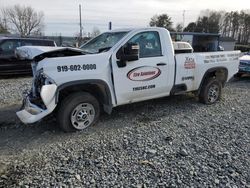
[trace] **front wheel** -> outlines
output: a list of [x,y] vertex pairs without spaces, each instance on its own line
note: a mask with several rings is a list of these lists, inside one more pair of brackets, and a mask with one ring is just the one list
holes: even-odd
[[207,80],[202,87],[199,97],[200,102],[204,103],[205,104],[212,104],[219,100],[221,96],[222,87],[222,83],[214,78],[211,78]]
[[98,120],[100,113],[100,109],[98,100],[95,97],[88,93],[84,92],[79,92],[71,95],[67,97],[60,103],[59,108],[57,112],[57,121],[60,127],[66,132],[70,132],[78,130],[83,130],[92,125]]

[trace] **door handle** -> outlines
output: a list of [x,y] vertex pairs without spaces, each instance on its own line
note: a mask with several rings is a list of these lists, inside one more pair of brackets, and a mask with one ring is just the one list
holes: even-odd
[[157,66],[166,66],[168,64],[164,63],[160,62],[162,63],[158,63]]

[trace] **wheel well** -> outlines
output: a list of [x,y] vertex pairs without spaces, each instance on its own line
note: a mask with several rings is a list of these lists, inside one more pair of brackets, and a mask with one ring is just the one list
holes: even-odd
[[225,68],[212,68],[214,69],[209,69],[205,74],[200,85],[199,91],[200,91],[203,85],[209,77],[210,78],[215,78],[222,83],[223,88],[227,80],[228,76],[228,70]]
[[87,92],[94,96],[98,101],[99,103],[107,106],[111,106],[112,104],[111,100],[111,96],[110,92],[106,87],[105,85],[96,83],[87,83],[81,84],[77,83],[79,84],[74,84],[66,86],[62,86],[62,87],[58,89],[56,96],[56,103],[60,102],[61,101],[66,97],[75,92],[84,91],[82,92]]

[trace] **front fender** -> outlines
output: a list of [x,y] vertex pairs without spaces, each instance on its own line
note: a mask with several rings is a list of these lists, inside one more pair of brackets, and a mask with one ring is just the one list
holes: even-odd
[[[98,94],[96,93],[91,93],[91,89],[89,87],[94,86],[95,86],[100,89],[98,89],[100,95],[98,96],[102,98],[102,102],[104,107],[104,111],[110,114],[112,111],[113,106],[111,93],[110,89],[108,85],[105,81],[97,79],[89,79],[87,80],[79,80],[65,83],[65,84],[60,85],[57,89],[56,94],[56,98],[55,102],[58,103],[59,101],[59,99],[60,93],[66,91],[64,90],[68,90],[71,91],[73,87],[74,88],[78,90],[83,90],[89,92],[89,89],[90,89],[90,93],[94,95],[95,96]],[[85,86],[89,86],[87,87]]]

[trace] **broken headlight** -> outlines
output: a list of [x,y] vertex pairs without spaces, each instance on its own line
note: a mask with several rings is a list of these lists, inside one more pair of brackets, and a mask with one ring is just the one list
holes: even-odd
[[42,68],[37,71],[36,72],[33,81],[32,85],[32,89],[30,93],[29,94],[29,98],[32,103],[37,105],[38,106],[43,109],[46,109],[46,107],[43,102],[40,95],[42,88],[45,85],[55,84],[54,80],[50,78],[50,77],[45,74],[43,68]]
[[40,94],[42,87],[42,86],[46,85],[55,84],[55,81],[44,73],[43,68],[42,68],[36,72],[35,78],[33,82],[33,95],[36,94],[34,95],[39,96],[38,94]]

